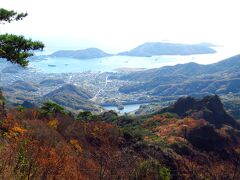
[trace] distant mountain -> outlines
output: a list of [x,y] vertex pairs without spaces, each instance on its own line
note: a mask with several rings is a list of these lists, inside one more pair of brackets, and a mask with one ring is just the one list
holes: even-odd
[[111,54],[109,54],[99,49],[95,48],[87,48],[89,49],[79,50],[65,50],[57,51],[50,55],[52,57],[64,57],[80,59],[88,59],[99,58],[104,57],[111,56]]
[[212,47],[212,45],[207,43],[193,44],[183,44],[173,43],[153,42],[149,42],[144,44],[143,44],[129,51],[120,53],[118,55],[134,56],[138,56],[147,57],[161,55],[184,55],[201,54],[205,54],[216,53],[216,51],[210,47]]
[[81,110],[98,111],[99,109],[99,107],[97,105],[90,101],[90,98],[93,96],[87,92],[83,89],[70,84],[67,84],[47,94],[42,98],[41,99],[42,102],[49,100],[54,102],[62,106],[64,106],[70,108],[74,110]]
[[146,90],[150,91],[155,94],[162,95],[177,95],[189,95],[189,93],[193,94],[208,93],[217,93],[240,92],[240,74],[239,70],[240,66],[240,55],[235,56],[214,64],[206,65],[202,65],[195,63],[180,64],[173,66],[167,66],[160,68],[154,69],[138,72],[132,73],[121,77],[121,79],[139,82],[132,86],[126,86],[119,89],[122,92],[128,93],[141,90]]

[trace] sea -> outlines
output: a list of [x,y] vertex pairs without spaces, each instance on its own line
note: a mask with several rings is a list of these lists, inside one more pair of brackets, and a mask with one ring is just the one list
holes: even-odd
[[37,71],[45,73],[68,73],[89,72],[113,72],[119,69],[125,68],[142,69],[142,68],[146,69],[157,68],[165,66],[169,66],[178,64],[182,64],[186,63],[193,62],[201,64],[209,64],[214,63],[232,56],[237,54],[237,51],[226,49],[223,47],[216,47],[217,53],[211,54],[186,55],[170,55],[146,57],[119,56],[112,56],[100,58],[90,59],[77,59],[69,58],[49,57],[45,57],[38,60],[34,60],[30,62],[29,66]]

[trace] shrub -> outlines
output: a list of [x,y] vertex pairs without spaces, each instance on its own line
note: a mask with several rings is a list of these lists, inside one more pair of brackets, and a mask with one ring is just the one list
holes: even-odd
[[23,112],[27,109],[21,106],[18,106],[17,109],[19,112]]
[[162,115],[166,116],[164,117],[167,118],[171,119],[177,117],[177,114],[167,112]]
[[78,112],[80,113],[78,114],[76,119],[79,120],[89,120],[94,119],[91,117],[93,117],[92,113],[89,111],[80,111],[82,112]]
[[159,161],[155,160],[146,160],[141,163],[140,164],[135,173],[135,175],[134,179],[141,180],[147,179],[160,180],[170,180],[171,177],[170,170],[159,163]]
[[55,128],[53,129],[57,129],[59,124],[59,121],[56,119],[52,119],[54,120],[50,120],[48,123],[49,126]]
[[132,139],[142,140],[145,138],[143,137],[147,135],[146,129],[145,129],[138,127],[139,128],[131,127],[126,127],[122,129],[122,131],[124,138],[129,140]]

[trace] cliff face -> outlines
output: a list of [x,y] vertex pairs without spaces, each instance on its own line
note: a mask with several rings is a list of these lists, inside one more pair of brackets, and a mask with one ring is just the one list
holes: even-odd
[[226,112],[220,99],[217,95],[212,95],[214,96],[207,96],[202,99],[195,99],[192,97],[188,97],[180,98],[176,103],[171,106],[161,110],[162,114],[163,112],[167,112],[176,113],[178,116],[183,117],[192,117],[195,119],[203,119],[207,121],[211,124],[213,124],[218,127],[222,126],[223,124],[232,126],[236,128],[240,127],[238,123],[229,115]]

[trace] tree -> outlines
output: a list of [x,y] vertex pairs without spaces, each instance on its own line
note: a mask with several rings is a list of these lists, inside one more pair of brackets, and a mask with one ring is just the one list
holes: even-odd
[[29,14],[25,13],[18,13],[14,11],[10,10],[11,11],[1,8],[0,9],[0,23],[4,22],[8,22],[9,23],[14,20],[19,21],[17,20],[21,20]]
[[[33,51],[38,50],[43,50],[44,46],[43,42],[37,41],[32,41],[32,39],[27,39],[23,37],[25,36],[21,36],[10,34],[1,34],[0,37],[0,58],[6,59],[8,61],[15,64],[19,64],[20,66],[25,67],[27,66],[29,61],[28,62],[27,58],[33,56]],[[13,21],[23,20],[22,19],[27,16],[27,13],[18,13],[14,11],[10,11],[2,8],[0,8],[0,24],[4,24],[5,22],[9,23]]]
[[40,109],[40,114],[43,114],[44,116],[48,115],[49,116],[54,115],[55,117],[57,113],[65,114],[65,112],[64,108],[57,104],[53,102],[49,101],[47,103],[46,101]]
[[79,112],[79,114],[77,116],[77,120],[88,120],[92,119],[92,115],[93,116],[91,112],[89,111],[83,111]]
[[146,160],[141,163],[136,172],[134,180],[135,179],[141,180],[144,179],[150,179],[159,180],[157,179],[164,180],[170,180],[171,178],[170,170],[167,168],[163,166],[157,160],[149,159],[151,160]]

